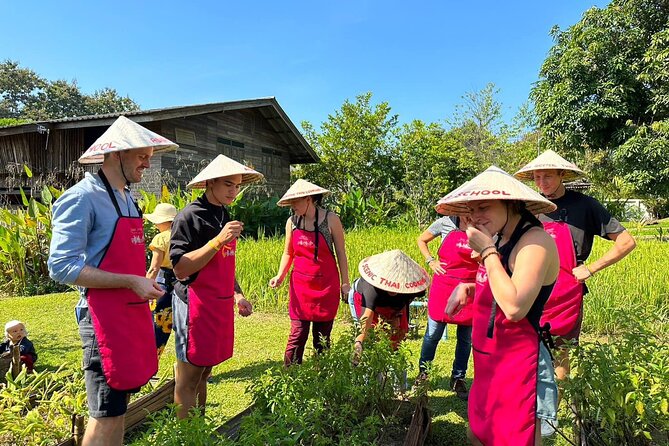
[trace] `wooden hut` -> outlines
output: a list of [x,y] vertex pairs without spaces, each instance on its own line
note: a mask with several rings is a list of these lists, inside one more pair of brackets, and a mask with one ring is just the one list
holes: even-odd
[[[0,128],[0,195],[15,202],[20,189],[29,190],[41,181],[67,187],[80,179],[84,171],[97,170],[98,166],[83,166],[77,163],[78,157],[122,114],[145,127],[178,143],[180,147],[177,151],[158,155],[151,160],[151,167],[138,187],[157,193],[162,184],[185,185],[201,168],[220,153],[251,166],[264,174],[270,191],[277,195],[283,193],[290,184],[290,165],[319,162],[316,154],[274,98],[265,98],[100,115],[66,118]],[[32,171],[33,177],[29,179],[24,170],[24,164]]]

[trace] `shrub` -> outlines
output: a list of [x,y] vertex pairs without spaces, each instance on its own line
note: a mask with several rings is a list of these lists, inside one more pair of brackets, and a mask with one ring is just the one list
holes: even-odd
[[228,440],[216,433],[215,423],[210,419],[206,417],[198,410],[194,408],[187,419],[177,419],[177,405],[170,405],[167,410],[163,410],[150,415],[150,423],[147,431],[139,438],[130,444],[134,446],[204,446],[215,444],[224,446],[230,444]]
[[22,189],[21,194],[23,208],[18,209],[0,208],[0,291],[13,294],[25,295],[42,294],[67,290],[67,286],[58,284],[49,278],[47,263],[51,238],[52,201],[63,192],[52,187],[44,185],[41,191],[41,201],[32,196],[29,200]]
[[573,352],[574,372],[565,384],[565,398],[572,402],[572,415],[580,429],[585,444],[596,446],[617,444],[636,445],[667,444],[669,427],[669,341],[666,332],[654,330],[653,316],[627,313],[617,317],[617,321],[630,321],[623,329],[622,334],[606,341],[582,342]]
[[366,342],[359,366],[352,365],[352,348],[354,337],[352,332],[336,341],[330,349],[306,361],[300,366],[273,368],[264,373],[250,388],[257,409],[243,421],[238,444],[249,445],[270,444],[293,445],[359,445],[379,444],[384,431],[395,423],[393,416],[399,405],[394,398],[398,385],[404,382],[404,372],[409,364],[409,352],[402,347],[396,352],[392,351],[389,340],[382,332],[372,333]]
[[25,367],[16,378],[12,379],[11,372],[7,372],[7,386],[0,386],[0,444],[23,445],[52,445],[71,437],[71,420],[73,415],[83,415],[86,410],[86,395],[84,387],[83,373],[79,371],[73,372],[63,364],[55,371],[45,371],[27,374]]
[[340,198],[332,207],[340,218],[344,227],[352,229],[358,227],[386,226],[390,226],[392,222],[392,217],[397,213],[396,204],[387,201],[384,197],[378,200],[372,196],[365,195],[362,189],[352,185],[348,187],[348,192],[342,193]]

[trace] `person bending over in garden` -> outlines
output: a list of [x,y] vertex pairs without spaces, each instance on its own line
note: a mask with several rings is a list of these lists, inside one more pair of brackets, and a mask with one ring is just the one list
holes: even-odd
[[314,349],[319,353],[330,344],[330,335],[341,297],[347,295],[350,288],[347,256],[345,248],[343,227],[337,215],[321,207],[321,198],[330,191],[300,178],[295,182],[278,202],[278,206],[290,206],[294,215],[287,220],[284,252],[282,256],[277,275],[269,281],[269,286],[273,288],[280,286],[292,265],[293,267],[290,278],[289,297],[289,314],[291,322],[291,328],[284,356],[284,365],[301,364],[310,326],[313,326],[312,338]]
[[[588,291],[586,281],[599,271],[619,261],[630,253],[636,246],[635,240],[615,218],[595,199],[579,192],[565,189],[564,182],[580,178],[584,174],[577,166],[561,157],[555,152],[548,150],[518,171],[514,176],[523,180],[533,180],[541,194],[556,204],[557,210],[539,216],[547,232],[555,239],[560,257],[561,270],[555,287],[545,307],[541,323],[549,323],[551,334],[556,335],[555,348],[555,368],[558,380],[562,382],[569,374],[570,366],[568,345],[578,343],[583,317],[583,297]],[[587,265],[585,264],[591,252],[595,235],[614,241],[613,246],[598,259]],[[542,435],[553,435],[555,426],[545,421],[542,427]]]
[[151,241],[149,248],[152,252],[152,259],[146,277],[157,281],[164,290],[164,294],[158,300],[153,302],[154,332],[158,357],[162,354],[172,330],[172,292],[174,288],[175,277],[169,255],[169,248],[172,222],[178,213],[176,207],[168,203],[159,203],[155,208],[153,213],[147,214],[144,217],[156,226],[159,232]]
[[198,407],[204,412],[207,399],[207,381],[213,367],[230,358],[233,354],[235,305],[240,316],[249,316],[252,312],[252,306],[246,299],[235,278],[235,264],[237,240],[243,229],[243,222],[232,220],[226,208],[234,201],[240,190],[240,186],[262,180],[264,175],[220,154],[200,172],[186,187],[205,190],[204,194],[184,208],[173,221],[170,246],[170,256],[177,281],[174,286],[172,307],[177,361],[174,401],[180,405],[177,415],[181,418],[187,417],[191,408]]
[[31,373],[34,369],[34,364],[37,360],[38,356],[33,343],[27,338],[28,334],[23,323],[17,320],[13,320],[5,323],[5,341],[0,344],[0,357],[7,355],[11,355],[13,347],[19,345],[20,359],[21,363],[25,365],[26,369]]
[[[472,257],[472,251],[468,244],[465,231],[470,221],[467,217],[452,217],[444,216],[437,220],[418,237],[417,244],[428,265],[434,272],[428,296],[428,322],[422,345],[419,363],[420,374],[417,381],[423,381],[427,376],[427,363],[433,361],[439,341],[450,323],[457,325],[457,339],[450,383],[450,387],[460,399],[466,400],[469,396],[465,380],[471,349],[472,316],[471,305],[467,305],[456,315],[451,318],[445,311],[447,301],[455,287],[461,282],[474,283],[479,264]],[[430,253],[428,243],[441,235],[441,241],[436,260]]]
[[549,350],[544,344],[545,329],[540,328],[539,322],[544,305],[550,294],[558,274],[559,260],[556,245],[533,214],[555,210],[555,205],[499,168],[492,166],[472,180],[456,189],[439,201],[437,211],[449,215],[470,215],[473,223],[466,231],[470,247],[479,254],[481,263],[475,284],[460,284],[453,292],[447,304],[447,313],[454,316],[474,295],[472,342],[474,361],[474,378],[468,401],[469,439],[475,445],[498,446],[520,446],[541,444],[540,419],[556,420],[557,390]]
[[164,292],[155,281],[145,277],[146,268],[145,245],[141,213],[130,193],[128,185],[140,181],[152,155],[158,152],[175,149],[177,145],[122,116],[78,159],[83,164],[103,162],[96,174],[86,173],[85,178],[68,190],[53,204],[53,229],[48,264],[51,277],[58,282],[77,285],[82,293],[75,312],[83,345],[83,364],[90,417],[82,444],[123,444],[124,420],[129,393],[138,391],[157,371],[158,365],[149,300],[159,298]]
[[365,258],[360,262],[358,268],[361,277],[355,282],[354,303],[360,324],[360,332],[354,342],[354,363],[359,361],[367,334],[370,328],[377,325],[379,321],[386,324],[390,330],[389,335],[394,351],[405,337],[409,327],[408,321],[409,305],[414,299],[425,295],[425,291],[429,284],[429,277],[426,271],[401,250],[391,250]]

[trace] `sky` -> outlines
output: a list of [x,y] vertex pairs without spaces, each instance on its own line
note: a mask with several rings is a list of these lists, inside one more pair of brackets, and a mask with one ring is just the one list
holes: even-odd
[[85,94],[108,86],[136,101],[142,109],[148,109],[274,96],[296,125],[305,119],[318,127],[348,99],[354,100],[356,95],[370,91],[374,102],[387,101],[402,123],[417,119],[435,123],[452,117],[464,94],[481,90],[491,81],[497,86],[505,120],[509,121],[527,99],[533,83],[537,80],[541,65],[553,43],[549,33],[554,24],[564,29],[576,23],[590,6],[605,7],[608,2],[597,0],[452,1],[343,0],[339,1],[189,1],[76,1],[0,0],[0,60],[12,59],[49,80],[75,80]]

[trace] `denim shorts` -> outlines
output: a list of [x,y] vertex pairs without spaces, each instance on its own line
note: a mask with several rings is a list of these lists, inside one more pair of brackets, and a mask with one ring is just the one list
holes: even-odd
[[537,418],[554,421],[557,421],[557,405],[558,391],[555,379],[555,373],[549,351],[541,341],[540,345],[538,366],[537,379],[537,409],[536,414]]
[[93,418],[100,418],[121,416],[126,413],[129,394],[136,392],[140,389],[129,391],[120,391],[109,388],[102,367],[101,358],[90,314],[87,308],[79,308],[79,331],[83,347],[83,366],[89,414]]
[[177,359],[182,362],[188,362],[186,357],[188,333],[188,304],[184,302],[177,296],[176,291],[172,291],[172,327],[174,332],[175,344],[175,350]]

